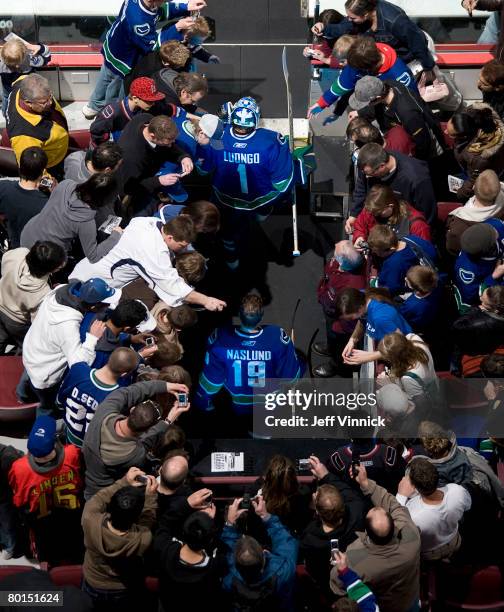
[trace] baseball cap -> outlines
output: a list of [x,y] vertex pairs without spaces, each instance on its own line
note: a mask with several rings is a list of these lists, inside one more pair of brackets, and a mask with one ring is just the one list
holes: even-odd
[[199,127],[210,140],[210,145],[215,149],[219,150],[223,149],[223,145],[222,141],[224,133],[224,125],[218,116],[211,114],[204,114],[199,121]]
[[461,245],[461,249],[467,254],[475,256],[480,256],[490,252],[495,245],[497,238],[496,231],[490,224],[482,222],[484,223],[477,223],[471,226],[464,231],[460,239]]
[[381,80],[373,76],[365,76],[357,81],[354,92],[349,99],[349,104],[353,110],[359,110],[367,106],[370,102],[383,94],[384,84]]
[[50,453],[54,448],[56,439],[56,422],[54,418],[46,415],[40,415],[35,421],[29,435],[27,446],[30,453],[36,458],[44,457]]
[[102,278],[93,278],[81,283],[77,283],[73,289],[72,292],[83,301],[89,304],[106,303],[111,303],[117,300],[116,295],[117,291],[109,286]]
[[153,102],[161,100],[165,98],[165,94],[158,91],[154,80],[147,77],[140,77],[133,80],[130,87],[129,94],[147,102]]
[[145,308],[146,315],[144,320],[136,326],[137,330],[141,333],[150,332],[157,328],[157,321],[151,313],[143,301],[137,299],[136,301],[142,304]]

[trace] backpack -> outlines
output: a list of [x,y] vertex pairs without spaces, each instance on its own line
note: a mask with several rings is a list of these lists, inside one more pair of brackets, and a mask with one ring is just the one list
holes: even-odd
[[277,576],[273,576],[263,583],[249,585],[235,577],[232,582],[231,599],[232,603],[231,606],[232,612],[277,612],[278,608],[278,600],[275,595],[277,579]]

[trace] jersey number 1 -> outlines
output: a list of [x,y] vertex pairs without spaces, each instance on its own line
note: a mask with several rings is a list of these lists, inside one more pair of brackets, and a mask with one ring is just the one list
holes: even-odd
[[264,361],[254,361],[246,362],[247,366],[247,378],[244,384],[242,381],[242,360],[236,360],[233,362],[234,378],[234,383],[235,387],[241,387],[245,384],[252,387],[265,387],[266,371],[266,365]]
[[247,178],[246,165],[244,164],[240,164],[237,166],[237,170],[240,178],[240,187],[243,194],[248,194],[248,185]]

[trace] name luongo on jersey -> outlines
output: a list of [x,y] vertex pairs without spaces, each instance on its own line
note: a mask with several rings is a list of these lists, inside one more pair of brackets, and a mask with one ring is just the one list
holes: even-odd
[[271,351],[267,350],[255,350],[237,349],[239,350],[231,349],[226,350],[226,358],[234,360],[238,359],[238,360],[261,361],[267,361],[271,360]]
[[260,153],[250,153],[232,152],[224,151],[224,162],[235,163],[256,164],[260,164]]

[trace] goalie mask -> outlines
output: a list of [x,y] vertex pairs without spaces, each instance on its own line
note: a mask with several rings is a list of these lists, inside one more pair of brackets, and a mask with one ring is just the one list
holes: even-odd
[[237,101],[233,107],[231,112],[230,119],[231,124],[249,132],[254,131],[258,127],[260,116],[260,109],[256,101],[250,97],[244,97]]

